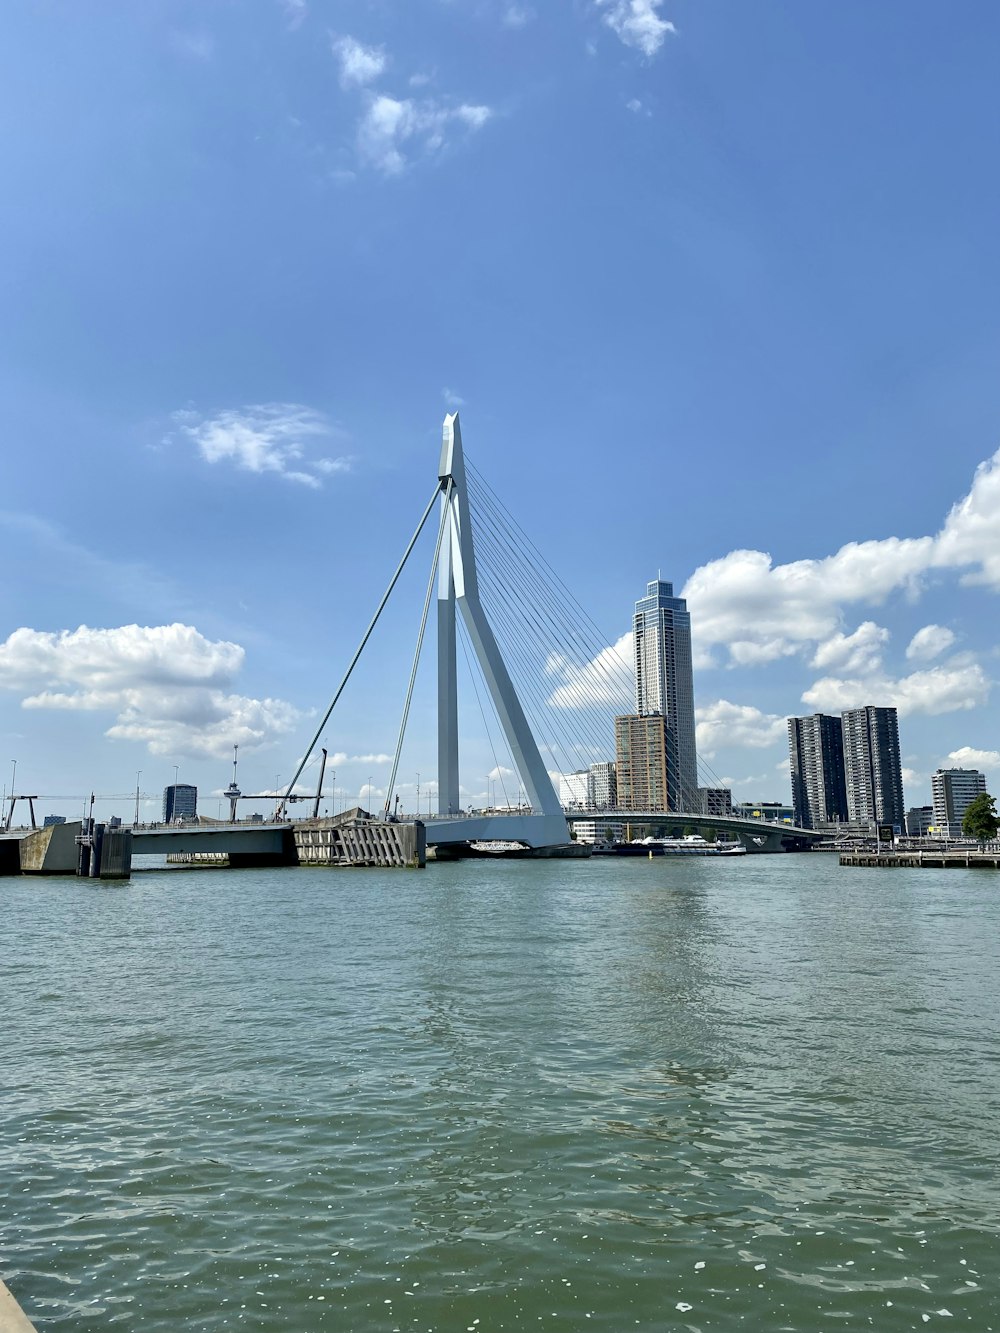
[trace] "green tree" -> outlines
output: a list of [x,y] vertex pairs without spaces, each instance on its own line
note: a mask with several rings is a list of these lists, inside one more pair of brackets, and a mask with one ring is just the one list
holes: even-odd
[[964,835],[975,839],[982,844],[996,837],[1000,823],[996,811],[995,798],[984,792],[977,796],[969,805],[963,818],[962,829]]

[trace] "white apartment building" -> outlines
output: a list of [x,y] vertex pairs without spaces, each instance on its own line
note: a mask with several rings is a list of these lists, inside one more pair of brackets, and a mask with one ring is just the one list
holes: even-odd
[[962,821],[968,807],[975,798],[986,791],[985,775],[978,770],[966,769],[939,769],[931,776],[934,832],[950,837],[960,837],[962,833]]

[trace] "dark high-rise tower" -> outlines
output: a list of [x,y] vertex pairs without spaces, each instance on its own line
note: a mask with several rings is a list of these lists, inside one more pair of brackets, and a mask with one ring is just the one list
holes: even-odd
[[672,583],[658,579],[647,584],[646,596],[636,602],[633,622],[636,689],[636,711],[638,715],[663,714],[677,760],[673,771],[668,774],[668,801],[670,809],[695,811],[699,808],[690,617],[684,598],[673,597]]
[[847,820],[847,810],[842,721],[840,716],[817,714],[806,717],[788,718],[790,769],[795,824],[805,828],[816,828],[825,823]]
[[845,772],[848,815],[851,820],[892,824],[901,830],[905,827],[905,819],[897,712],[896,708],[867,706],[842,713]]

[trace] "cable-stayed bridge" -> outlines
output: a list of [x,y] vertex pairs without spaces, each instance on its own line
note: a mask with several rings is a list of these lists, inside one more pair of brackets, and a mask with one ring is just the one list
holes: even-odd
[[[439,507],[438,529],[382,816],[391,818],[397,776],[431,607],[436,601],[438,814],[427,821],[427,845],[442,848],[493,840],[516,842],[541,852],[567,846],[567,822],[552,780],[591,764],[614,759],[614,717],[634,711],[634,671],[621,643],[612,646],[478,472],[465,460],[458,412],[445,417],[437,485],[374,616],[284,794],[290,800],[433,509]],[[487,809],[463,809],[459,751],[459,647],[489,741],[502,800],[483,800]],[[762,828],[759,822],[702,814],[698,790],[682,792],[684,810],[619,814],[676,828],[694,823],[738,835],[755,851],[807,845],[816,835],[807,830]],[[705,764],[699,771],[707,787],[723,785]]]
[[[611,645],[482,477],[465,459],[458,413],[446,415],[437,478],[426,508],[312,739],[298,763],[266,829],[235,822],[227,826],[212,822],[160,829],[134,828],[135,851],[201,845],[235,856],[273,855],[286,863],[295,859],[288,831],[303,824],[285,818],[289,803],[303,798],[297,788],[435,507],[438,511],[437,531],[383,807],[372,823],[400,824],[394,795],[431,608],[436,621],[437,813],[424,818],[427,846],[455,855],[475,844],[503,842],[545,855],[571,850],[567,820],[553,782],[561,776],[614,759],[614,718],[634,711],[634,678],[626,637]],[[606,810],[599,816],[680,829],[689,824],[738,836],[749,850],[768,851],[805,847],[820,836],[812,831],[702,813],[699,791],[681,790],[683,810]],[[473,690],[494,763],[487,784],[500,787],[476,809],[472,800],[463,805],[460,773],[459,682],[461,665]],[[699,778],[707,788],[723,785],[706,764],[699,763]],[[322,768],[313,811],[318,810]]]

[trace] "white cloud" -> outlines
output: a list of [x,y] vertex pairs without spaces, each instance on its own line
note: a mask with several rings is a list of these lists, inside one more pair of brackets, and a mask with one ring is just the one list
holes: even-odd
[[1000,590],[1000,451],[978,468],[968,494],[952,508],[937,534],[913,538],[896,537],[849,543],[830,556],[775,566],[767,552],[739,549],[697,568],[682,591],[691,611],[697,662],[708,663],[713,646],[724,647],[733,665],[765,663],[821,643],[840,632],[845,607],[854,604],[881,605],[891,593],[902,591],[914,598],[919,595],[922,577],[935,570],[967,567],[961,581]]
[[639,50],[649,58],[656,54],[667,35],[677,33],[674,24],[659,17],[658,11],[662,6],[663,0],[595,0],[595,4],[602,12],[603,20],[625,45]]
[[316,489],[322,484],[317,473],[328,475],[349,470],[352,460],[348,457],[309,460],[306,453],[307,442],[340,434],[321,413],[302,405],[285,403],[270,403],[224,411],[213,417],[204,417],[190,409],[175,412],[172,419],[179,431],[195,443],[203,459],[210,463],[231,462],[240,470],[258,474],[273,473],[293,482]]
[[882,664],[882,649],[890,637],[889,631],[871,621],[865,621],[849,636],[838,631],[818,646],[812,660],[812,666],[822,669],[838,671],[853,675],[870,675],[880,669]]
[[994,750],[987,750],[964,746],[951,752],[947,756],[950,766],[986,770],[992,770],[1000,768],[1000,751]]
[[442,390],[442,396],[446,405],[451,408],[458,408],[465,405],[465,400],[455,391],[447,387]]
[[962,583],[983,585],[1000,592],[1000,449],[993,457],[979,465],[968,494],[953,506],[937,539],[936,548],[936,564],[948,567],[974,566],[972,570],[963,576]]
[[289,28],[295,30],[301,26],[307,14],[307,5],[306,0],[280,0],[281,6],[285,13]]
[[597,704],[627,711],[634,706],[633,634],[629,632],[616,641],[614,645],[604,649],[592,661],[580,664],[558,654],[551,654],[545,664],[545,672],[559,682],[547,700],[550,706],[569,709],[576,709]]
[[740,549],[698,568],[682,590],[692,615],[692,629],[702,652],[717,644],[728,646],[731,661],[740,665],[763,663],[799,651],[804,646],[828,639],[838,631],[843,603],[857,602],[880,603],[893,589],[912,583],[927,568],[933,546],[933,539],[893,539],[850,544],[823,560],[808,559],[774,567],[768,553]]
[[764,748],[774,744],[787,735],[787,720],[783,717],[763,713],[754,706],[737,704],[721,699],[709,705],[696,708],[697,744],[699,755],[706,759],[711,759],[719,748]]
[[197,757],[229,757],[234,743],[253,751],[292,729],[301,714],[283,700],[247,698],[228,691],[244,661],[244,649],[235,643],[208,640],[191,626],[178,624],[152,627],[129,625],[111,629],[81,628],[53,633],[24,628],[14,631],[0,647],[0,687],[24,693],[24,708],[114,712],[118,717],[106,734],[111,738],[143,741],[152,754]]
[[387,58],[382,47],[366,47],[351,36],[333,37],[332,49],[340,68],[340,82],[343,87],[360,87],[371,82],[382,74],[387,64]]
[[536,15],[530,7],[518,4],[510,4],[505,7],[502,17],[503,25],[510,28],[520,28],[526,26]]
[[358,151],[364,161],[387,176],[400,173],[414,156],[432,154],[442,149],[452,131],[463,130],[470,132],[480,129],[492,114],[487,106],[464,104],[452,107],[429,100],[404,99],[398,100],[383,94],[372,94],[358,128]]
[[215,47],[214,39],[210,33],[202,29],[197,30],[173,30],[169,36],[170,44],[176,53],[186,58],[203,62],[207,62],[212,59]]
[[819,711],[838,712],[867,705],[896,707],[901,717],[911,714],[935,715],[978,707],[986,702],[989,694],[990,682],[979,664],[969,658],[957,657],[946,663],[897,679],[877,675],[861,678],[824,677],[816,682],[802,694],[802,701]]
[[918,630],[911,640],[906,650],[906,659],[925,661],[930,660],[944,652],[954,644],[956,635],[949,629],[935,624],[930,624]]

